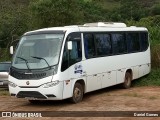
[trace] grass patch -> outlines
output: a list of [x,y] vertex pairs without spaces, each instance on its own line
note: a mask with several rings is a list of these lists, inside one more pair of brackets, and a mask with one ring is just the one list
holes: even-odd
[[136,86],[160,86],[160,68],[156,68],[158,69],[152,69],[150,74],[141,78],[134,81],[133,80],[133,84],[131,85]]
[[10,95],[8,91],[0,91],[0,96],[9,96]]
[[123,94],[123,96],[136,97],[144,97],[141,95],[136,94],[138,93],[125,93],[127,94]]
[[4,88],[0,88],[0,96],[9,96],[10,94],[8,90],[9,89]]
[[151,100],[154,100],[158,98],[154,96],[152,96],[148,98]]

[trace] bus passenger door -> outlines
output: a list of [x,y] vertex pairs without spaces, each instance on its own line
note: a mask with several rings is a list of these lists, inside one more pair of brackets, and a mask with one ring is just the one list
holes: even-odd
[[[79,33],[72,33],[68,35],[67,40],[65,44],[64,50],[63,53],[62,65],[61,70],[63,73],[64,74],[65,72],[65,76],[64,75],[63,78],[64,80],[64,76],[65,77],[63,94],[63,98],[68,98],[72,96],[72,95],[74,84],[75,81],[73,80],[80,79],[81,76],[83,71],[83,67],[81,63],[82,58],[82,54],[81,39],[81,34]],[[70,47],[69,45],[70,42]]]

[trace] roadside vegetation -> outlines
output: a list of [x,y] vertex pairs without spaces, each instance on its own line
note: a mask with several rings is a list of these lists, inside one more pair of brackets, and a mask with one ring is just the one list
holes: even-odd
[[9,96],[10,94],[7,88],[0,88],[0,96]]
[[157,69],[155,68],[151,70],[151,73],[146,76],[143,77],[139,79],[132,82],[132,85],[135,86],[160,86],[160,69],[159,68]]
[[160,69],[160,0],[131,0],[133,1],[128,0],[1,0],[0,3],[0,61],[6,61],[11,60],[11,56],[9,54],[9,45],[16,45],[14,41],[18,40],[23,33],[28,31],[42,28],[47,27],[51,27],[69,25],[74,24],[85,24],[83,23],[102,21],[125,22],[129,26],[143,26],[148,28],[150,35],[150,41],[152,61],[152,71],[149,75],[142,78],[134,83],[134,86],[146,86],[153,85],[160,86],[160,79],[159,75]]

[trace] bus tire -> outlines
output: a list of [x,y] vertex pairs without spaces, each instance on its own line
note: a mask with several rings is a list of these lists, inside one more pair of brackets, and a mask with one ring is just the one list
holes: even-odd
[[132,77],[132,76],[130,72],[126,72],[124,80],[124,83],[122,84],[123,88],[127,89],[131,87]]
[[72,103],[76,103],[74,104],[81,102],[83,98],[83,86],[79,83],[75,83],[75,86],[74,86],[72,98],[70,99]]

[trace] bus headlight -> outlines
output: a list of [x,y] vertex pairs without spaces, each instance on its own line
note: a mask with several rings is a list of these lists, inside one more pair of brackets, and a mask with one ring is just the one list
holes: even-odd
[[55,86],[59,84],[59,80],[55,81],[54,81],[47,83],[43,84],[42,86],[43,88],[47,88]]
[[17,85],[14,83],[9,81],[8,85],[15,88]]

